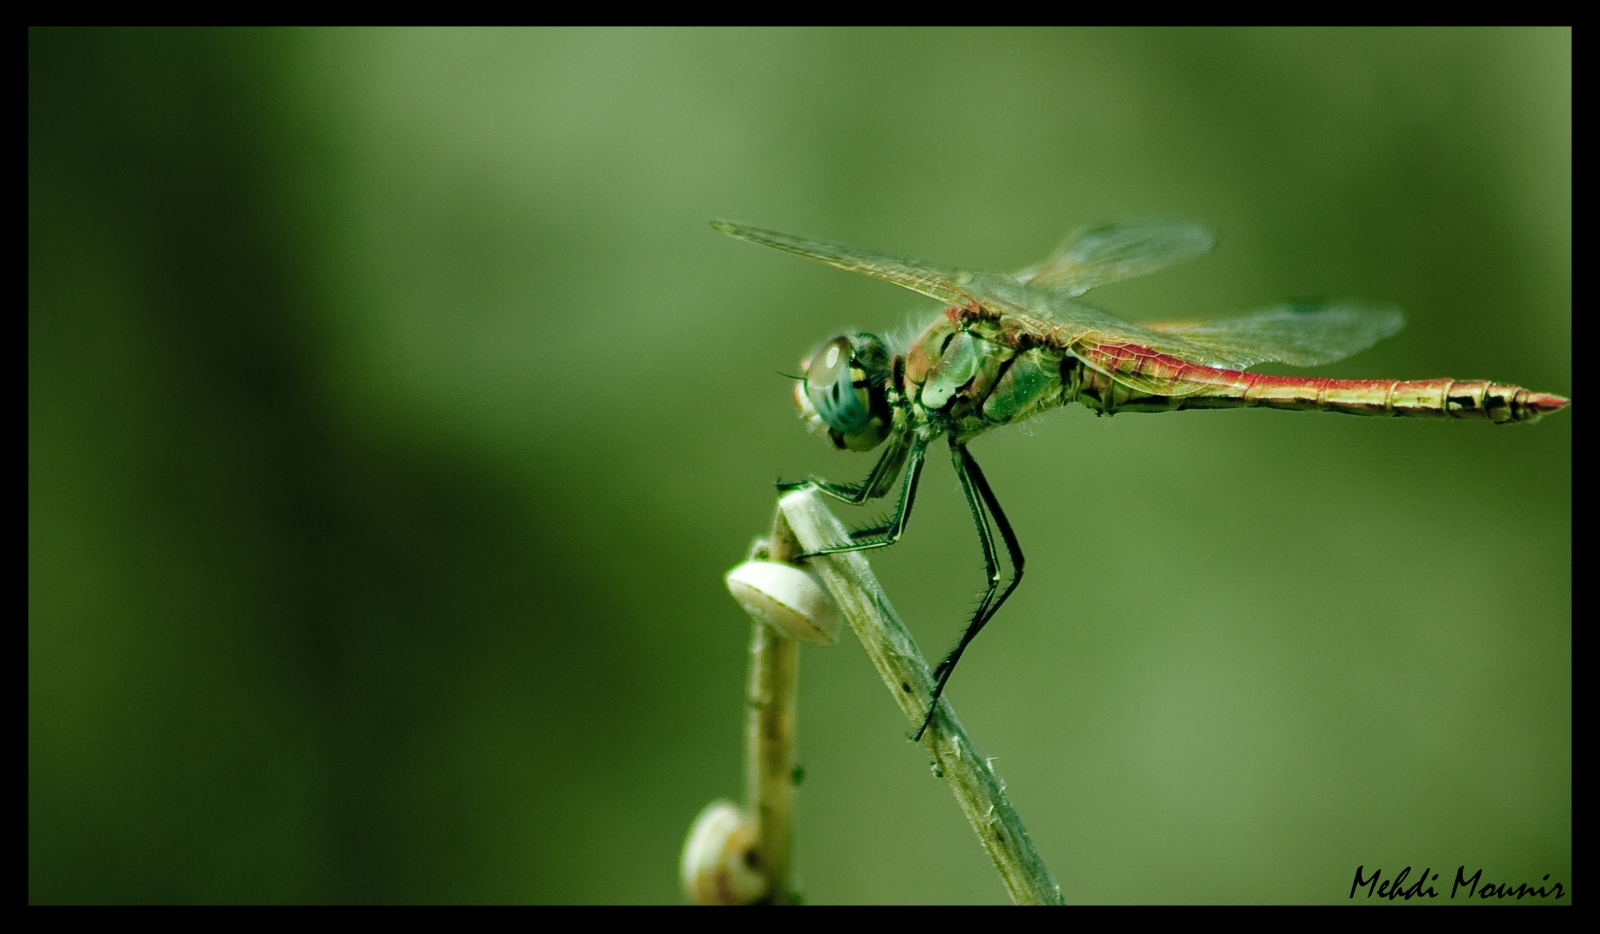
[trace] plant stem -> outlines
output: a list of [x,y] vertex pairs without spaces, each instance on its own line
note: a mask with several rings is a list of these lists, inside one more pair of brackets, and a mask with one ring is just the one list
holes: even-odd
[[[762,872],[769,880],[765,903],[779,905],[791,902],[789,875],[793,819],[795,747],[799,643],[758,622],[752,625],[747,730],[747,797],[751,814],[756,823]],[[802,551],[780,509],[775,513],[772,530],[765,544],[766,559],[789,563]]]
[[[961,726],[947,698],[940,698],[939,707],[922,740],[996,868],[1014,903],[1063,905],[1061,890],[1032,844],[1001,783]],[[858,552],[809,558],[912,727],[922,724],[934,683],[928,662],[890,604],[864,556]],[[828,510],[814,490],[799,490],[782,497],[778,508],[802,548],[810,553],[848,540],[848,529]]]

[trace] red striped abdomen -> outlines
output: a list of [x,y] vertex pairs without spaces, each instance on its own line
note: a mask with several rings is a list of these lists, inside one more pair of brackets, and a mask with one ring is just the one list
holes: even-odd
[[1129,345],[1074,348],[1091,367],[1085,367],[1080,378],[1079,400],[1108,414],[1120,411],[1166,411],[1201,408],[1261,407],[1300,410],[1320,410],[1372,416],[1402,416],[1474,419],[1500,423],[1532,421],[1569,403],[1562,397],[1484,380],[1460,381],[1447,378],[1415,381],[1385,380],[1347,380],[1266,375],[1194,365],[1164,354]]

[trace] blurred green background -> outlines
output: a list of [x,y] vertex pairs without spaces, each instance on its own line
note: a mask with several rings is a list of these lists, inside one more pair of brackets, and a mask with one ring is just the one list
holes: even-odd
[[[677,853],[690,819],[711,797],[739,795],[747,623],[720,581],[770,519],[774,477],[862,475],[871,459],[835,452],[800,428],[782,372],[840,328],[892,329],[935,305],[892,287],[716,235],[706,221],[719,216],[954,263],[1010,270],[1041,258],[1075,225],[1145,215],[1201,219],[1221,232],[1221,248],[1203,261],[1095,292],[1096,303],[1133,319],[1213,316],[1293,298],[1350,297],[1403,305],[1410,328],[1324,376],[1490,378],[1571,395],[1571,32],[1115,31],[34,31],[29,34],[28,880],[30,901],[677,902]],[[1475,871],[1499,882],[1571,881],[1571,412],[1520,428],[1245,410],[1095,418],[1074,407],[973,446],[1028,550],[1030,578],[965,658],[950,694],[1072,902],[1346,901],[1355,866]],[[1003,902],[998,880],[853,639],[803,653],[798,873],[809,902]],[[952,643],[981,583],[981,556],[948,464],[934,457],[908,537],[873,563],[930,656]]]

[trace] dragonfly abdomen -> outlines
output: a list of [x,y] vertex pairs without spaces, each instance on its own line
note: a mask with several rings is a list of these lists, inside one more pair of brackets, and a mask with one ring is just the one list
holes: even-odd
[[1344,380],[1239,374],[1245,383],[1242,404],[1278,408],[1324,410],[1359,415],[1471,419],[1502,423],[1533,421],[1568,404],[1563,397],[1531,392],[1523,387],[1484,380],[1462,381],[1445,378],[1416,381],[1382,380]]
[[1346,380],[1266,375],[1185,364],[1179,361],[1158,376],[1150,371],[1164,369],[1147,359],[1139,362],[1129,381],[1142,382],[1149,389],[1136,389],[1108,374],[1089,371],[1079,398],[1107,414],[1118,411],[1172,411],[1186,409],[1250,407],[1328,411],[1370,416],[1451,418],[1482,420],[1498,423],[1531,422],[1568,404],[1567,398],[1484,380],[1460,381],[1447,378],[1416,381],[1384,380]]

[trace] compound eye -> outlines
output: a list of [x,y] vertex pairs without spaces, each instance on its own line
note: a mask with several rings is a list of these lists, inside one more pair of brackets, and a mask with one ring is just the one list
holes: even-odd
[[857,434],[867,429],[871,416],[853,381],[851,345],[847,337],[840,336],[828,342],[812,358],[805,374],[807,395],[816,412],[834,429],[845,435]]

